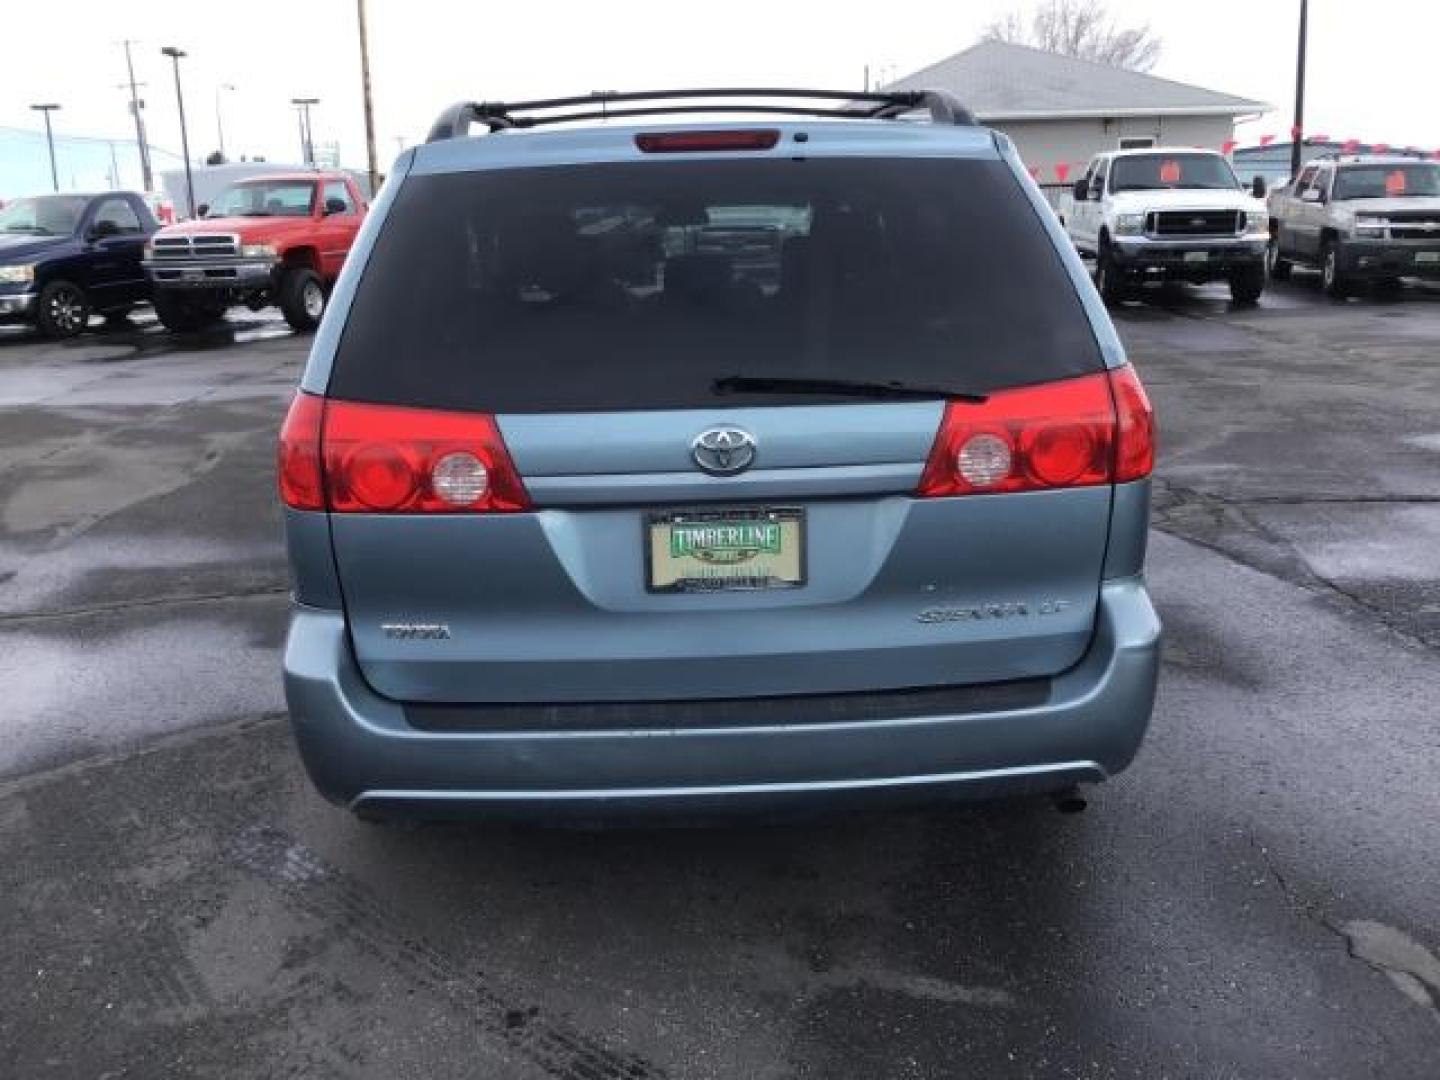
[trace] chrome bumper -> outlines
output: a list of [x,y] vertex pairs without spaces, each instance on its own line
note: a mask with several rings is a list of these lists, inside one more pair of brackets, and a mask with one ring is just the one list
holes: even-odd
[[279,264],[274,260],[232,259],[217,259],[200,261],[178,260],[148,260],[143,263],[148,278],[157,287],[181,289],[206,289],[225,288],[246,289],[265,288],[273,284],[275,267]]
[[35,310],[38,293],[21,293],[17,294],[0,295],[0,319],[21,319],[30,317]]

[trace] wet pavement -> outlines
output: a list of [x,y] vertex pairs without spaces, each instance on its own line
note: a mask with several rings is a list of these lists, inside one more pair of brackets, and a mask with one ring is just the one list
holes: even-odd
[[224,335],[174,342],[150,325],[58,346],[0,332],[0,876],[7,903],[0,919],[0,1050],[13,1076],[394,1077],[1388,1077],[1434,1080],[1440,1052],[1440,376],[1440,294],[1411,288],[1399,300],[1328,302],[1300,275],[1249,311],[1230,311],[1222,290],[1178,290],[1120,310],[1116,321],[1160,411],[1163,433],[1150,573],[1169,639],[1153,732],[1133,769],[1097,792],[1083,816],[1015,803],[767,827],[592,832],[449,826],[406,831],[361,826],[311,793],[289,747],[276,675],[286,576],[271,492],[272,441],[308,344],[268,319],[245,317]]

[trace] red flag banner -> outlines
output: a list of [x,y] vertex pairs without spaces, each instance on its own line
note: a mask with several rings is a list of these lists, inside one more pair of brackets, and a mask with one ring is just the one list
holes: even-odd
[[1231,139],[1224,141],[1221,146],[1221,152],[1225,155],[1229,155],[1233,152],[1237,145],[1237,140]]
[[1071,168],[1070,163],[1064,162],[1057,162],[1054,167],[1057,178],[1062,183],[1066,182]]
[[1290,130],[1290,136],[1292,140],[1299,140],[1302,136],[1302,129],[1298,126],[1292,126]]
[[1390,144],[1386,143],[1375,143],[1372,148],[1373,152],[1377,154],[1387,154],[1390,150]]
[[1354,138],[1345,140],[1341,148],[1343,153],[1352,154],[1358,152],[1360,144],[1359,140]]
[[1316,143],[1327,143],[1331,141],[1329,134],[1316,134],[1309,137],[1308,141],[1313,144]]
[[1038,183],[1040,178],[1040,167],[1031,165],[1026,167],[1032,179]]
[[1267,146],[1274,141],[1275,137],[1273,134],[1261,135],[1258,142],[1262,146]]

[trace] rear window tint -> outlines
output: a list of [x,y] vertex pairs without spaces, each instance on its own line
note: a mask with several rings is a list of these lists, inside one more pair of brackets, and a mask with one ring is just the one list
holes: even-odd
[[[1099,371],[1102,357],[1076,292],[1036,213],[1003,162],[944,159],[750,159],[728,161],[650,162],[486,171],[409,178],[399,193],[362,276],[337,354],[330,394],[352,400],[505,413],[704,407],[718,401],[711,384],[726,376],[887,380],[983,392]],[[723,398],[727,404],[781,404],[801,399],[781,393]]]

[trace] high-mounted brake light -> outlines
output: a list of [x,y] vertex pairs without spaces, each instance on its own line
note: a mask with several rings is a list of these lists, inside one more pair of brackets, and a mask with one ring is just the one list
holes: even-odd
[[1153,423],[1149,403],[1132,367],[993,394],[982,403],[949,402],[917,492],[922,498],[1080,487],[1135,480],[1148,475],[1153,465]]
[[769,150],[777,145],[780,135],[778,129],[755,129],[751,130],[708,130],[636,134],[635,139],[636,145],[642,152],[653,153],[709,152],[720,151]]
[[488,415],[343,402],[301,394],[294,401],[281,433],[279,468],[281,497],[291,508],[349,513],[503,512],[528,509],[530,501],[493,418]]

